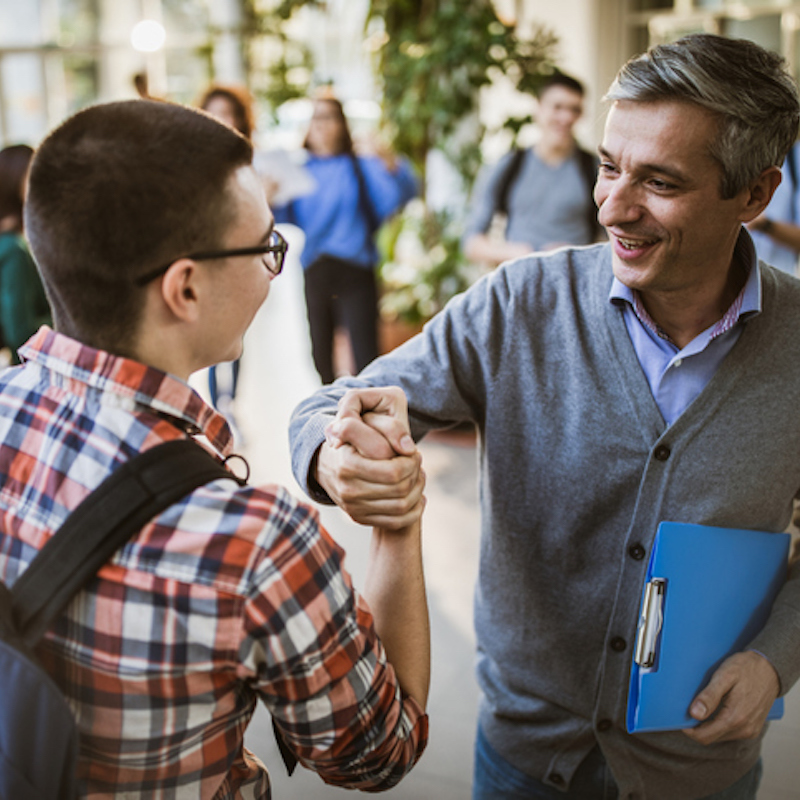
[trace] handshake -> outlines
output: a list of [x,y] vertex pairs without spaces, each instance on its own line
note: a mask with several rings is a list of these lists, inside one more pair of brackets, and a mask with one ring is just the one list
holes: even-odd
[[410,434],[406,397],[397,386],[349,390],[340,400],[336,417],[325,429],[326,440],[321,446],[311,467],[311,476],[336,504],[349,514],[356,522],[390,531],[399,531],[419,522],[425,503],[424,493],[425,477],[421,464],[421,456]]

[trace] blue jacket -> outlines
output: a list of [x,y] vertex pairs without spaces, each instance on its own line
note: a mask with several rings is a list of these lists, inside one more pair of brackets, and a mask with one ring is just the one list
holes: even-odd
[[[351,157],[347,154],[326,157],[310,156],[305,165],[317,184],[316,190],[309,194],[295,199],[287,205],[273,209],[276,221],[292,223],[301,228],[307,237],[301,256],[301,264],[305,270],[322,254],[346,260],[367,269],[373,268],[379,259],[373,233],[359,200],[359,186]],[[409,162],[401,158],[395,172],[390,171],[380,157],[357,157],[369,195],[368,200],[378,220],[383,221],[399,210],[418,193],[418,184]]]

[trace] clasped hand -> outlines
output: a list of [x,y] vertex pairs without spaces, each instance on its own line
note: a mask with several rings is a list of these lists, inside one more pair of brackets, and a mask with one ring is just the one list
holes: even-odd
[[389,530],[399,530],[420,519],[425,502],[423,493],[425,478],[421,465],[421,456],[410,434],[406,399],[402,390],[396,387],[349,390],[340,401],[337,414],[326,430],[326,440],[319,449],[316,462],[316,480],[334,502],[359,523]]

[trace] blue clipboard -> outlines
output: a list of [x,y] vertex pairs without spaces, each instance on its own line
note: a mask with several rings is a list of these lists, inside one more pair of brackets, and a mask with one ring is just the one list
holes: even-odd
[[[677,730],[697,726],[698,722],[689,716],[689,708],[694,698],[707,684],[717,667],[730,655],[745,649],[766,623],[774,600],[786,580],[790,534],[719,528],[685,523],[662,522],[659,526],[652,551],[642,598],[642,608],[630,679],[627,715],[627,732]],[[768,719],[779,719],[783,714],[783,698],[777,698]]]

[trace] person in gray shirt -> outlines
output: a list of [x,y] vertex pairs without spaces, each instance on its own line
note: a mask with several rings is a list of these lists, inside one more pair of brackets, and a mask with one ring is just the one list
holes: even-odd
[[[495,266],[506,260],[537,251],[546,251],[565,245],[581,245],[595,242],[603,237],[602,227],[597,224],[596,209],[592,194],[598,163],[596,156],[582,149],[575,140],[573,130],[583,111],[584,86],[576,79],[559,71],[545,79],[538,93],[536,119],[541,137],[534,147],[509,151],[493,168],[483,171],[472,193],[469,215],[462,238],[464,253],[469,259]],[[507,220],[503,239],[489,232],[497,213],[505,215]]]
[[800,125],[798,92],[781,58],[751,42],[698,33],[655,48],[625,64],[612,86],[595,196],[610,242],[531,255],[502,265],[455,299],[415,338],[352,378],[340,380],[300,404],[290,424],[295,476],[317,500],[337,503],[361,523],[400,526],[418,499],[413,443],[431,430],[467,421],[479,427],[481,542],[475,617],[480,702],[472,798],[564,798],[568,800],[754,800],[760,777],[760,748],[769,709],[800,678],[800,563],[794,563],[761,633],[720,664],[686,710],[697,724],[685,731],[627,733],[626,700],[643,585],[658,523],[671,521],[775,533],[787,528],[800,487],[800,281],[758,260],[746,225],[764,212],[781,179],[780,169]]

